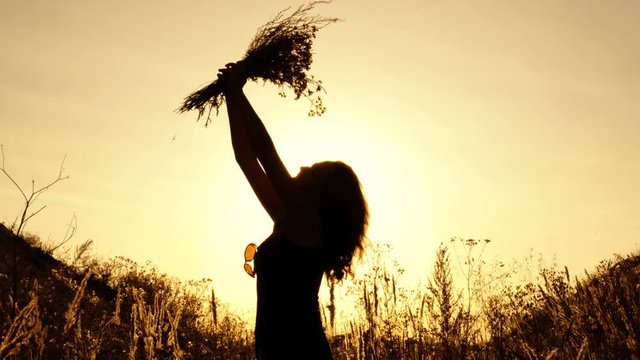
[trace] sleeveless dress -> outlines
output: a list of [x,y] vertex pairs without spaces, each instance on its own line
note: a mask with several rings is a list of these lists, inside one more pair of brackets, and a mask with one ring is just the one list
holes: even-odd
[[323,329],[319,311],[318,292],[323,274],[323,263],[320,251],[307,249],[294,245],[281,230],[275,232],[259,246],[255,259],[255,269],[257,281],[257,308],[255,334],[256,353],[259,360],[284,359],[332,359],[331,351]]

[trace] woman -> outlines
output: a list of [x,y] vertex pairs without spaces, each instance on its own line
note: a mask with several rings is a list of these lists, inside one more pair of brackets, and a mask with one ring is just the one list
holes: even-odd
[[[246,65],[240,61],[220,69],[219,78],[224,85],[233,148],[236,160],[256,195],[274,223],[273,233],[259,246],[255,258],[255,273],[257,277],[257,310],[255,334],[257,359],[332,359],[331,351],[322,327],[319,309],[318,292],[323,274],[335,283],[351,272],[352,258],[362,252],[368,218],[367,206],[357,177],[350,167],[341,162],[324,162],[301,168],[297,176],[291,177],[282,162],[267,131],[242,91],[246,78]],[[247,270],[253,276],[250,266]]]

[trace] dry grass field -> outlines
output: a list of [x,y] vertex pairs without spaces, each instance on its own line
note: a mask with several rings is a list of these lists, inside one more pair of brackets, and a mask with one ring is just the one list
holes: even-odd
[[[336,318],[335,305],[331,300],[322,308],[335,359],[638,359],[640,352],[640,256],[632,255],[602,261],[592,273],[573,278],[567,269],[539,267],[534,281],[514,282],[517,274],[500,266],[489,270],[480,257],[487,241],[453,239],[439,248],[428,283],[421,288],[405,289],[396,285],[402,271],[393,266],[373,265],[370,271],[348,285],[358,309],[350,318]],[[251,326],[232,313],[217,299],[208,279],[184,283],[171,278],[149,265],[142,266],[124,258],[97,260],[87,255],[88,243],[76,249],[76,253],[63,260],[56,259],[42,247],[37,238],[17,235],[0,225],[0,359],[254,359]],[[385,257],[384,251],[374,249],[379,257]]]

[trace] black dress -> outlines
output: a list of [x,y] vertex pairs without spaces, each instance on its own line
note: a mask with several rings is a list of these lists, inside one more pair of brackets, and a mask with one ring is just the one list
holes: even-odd
[[259,360],[284,359],[332,359],[330,348],[323,329],[319,310],[318,293],[324,269],[321,251],[302,248],[293,244],[283,232],[275,232],[259,246],[255,259],[255,268],[257,279],[257,309],[255,335],[256,354]]

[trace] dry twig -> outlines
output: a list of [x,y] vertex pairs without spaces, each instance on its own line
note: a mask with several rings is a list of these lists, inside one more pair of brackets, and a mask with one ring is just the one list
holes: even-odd
[[36,190],[35,185],[35,180],[32,178],[31,185],[31,192],[28,196],[22,188],[9,173],[5,167],[4,150],[3,145],[0,145],[1,163],[0,170],[17,188],[21,194],[24,200],[24,207],[21,214],[19,223],[15,232],[16,235],[20,236],[28,221],[33,217],[46,208],[45,204],[37,210],[28,215],[29,208],[33,205],[40,195],[47,190],[60,181],[68,179],[70,176],[63,176],[64,168],[64,163],[66,159],[66,154],[64,156],[56,179],[52,181],[48,184]]

